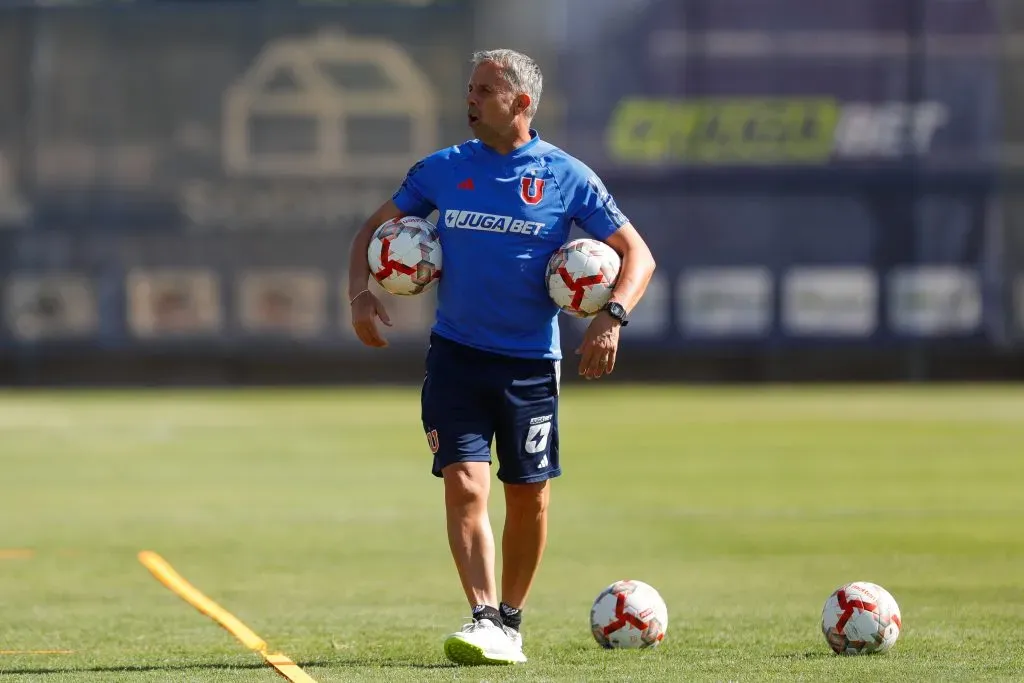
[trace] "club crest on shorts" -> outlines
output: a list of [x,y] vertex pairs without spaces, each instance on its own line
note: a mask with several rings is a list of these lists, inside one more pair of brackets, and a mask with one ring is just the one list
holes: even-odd
[[536,205],[542,200],[544,192],[545,180],[530,175],[521,177],[520,190],[520,195],[522,200],[529,205]]
[[439,446],[439,442],[437,430],[433,429],[426,433],[428,445],[432,453],[435,454],[438,452]]

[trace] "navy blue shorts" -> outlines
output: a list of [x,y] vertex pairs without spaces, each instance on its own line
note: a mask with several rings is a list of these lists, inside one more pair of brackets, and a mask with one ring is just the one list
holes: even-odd
[[421,396],[422,420],[429,447],[434,455],[432,473],[439,478],[444,467],[454,463],[470,461],[491,462],[491,448],[495,440],[499,466],[497,477],[504,483],[530,483],[543,481],[561,475],[558,453],[558,396],[559,390],[558,361],[515,358],[475,349],[433,334],[426,361],[426,373]]

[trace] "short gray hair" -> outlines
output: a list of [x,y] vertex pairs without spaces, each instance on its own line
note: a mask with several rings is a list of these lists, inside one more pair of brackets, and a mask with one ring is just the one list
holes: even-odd
[[524,113],[528,120],[532,120],[537,111],[543,87],[543,78],[541,70],[534,60],[525,54],[509,49],[475,51],[472,56],[472,62],[475,67],[484,62],[491,62],[501,67],[503,75],[517,93],[527,93],[531,99],[531,103]]

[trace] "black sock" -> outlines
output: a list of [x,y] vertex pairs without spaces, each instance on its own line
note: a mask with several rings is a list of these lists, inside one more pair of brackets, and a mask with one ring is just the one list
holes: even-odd
[[488,605],[475,605],[472,610],[472,615],[475,621],[490,620],[497,626],[501,627],[503,624],[501,615],[497,609]]
[[522,610],[510,606],[501,601],[499,609],[502,621],[504,625],[519,632],[522,619]]

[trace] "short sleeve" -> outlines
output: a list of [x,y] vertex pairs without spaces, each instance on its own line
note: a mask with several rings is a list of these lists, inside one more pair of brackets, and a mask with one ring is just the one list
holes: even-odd
[[425,218],[435,210],[433,184],[431,180],[431,157],[426,157],[415,164],[409,169],[401,185],[392,196],[393,203],[405,214]]
[[630,221],[618,207],[613,197],[608,191],[599,176],[583,164],[576,164],[571,168],[570,176],[565,183],[568,187],[570,195],[566,199],[570,215],[574,222],[590,235],[598,240],[604,240]]

